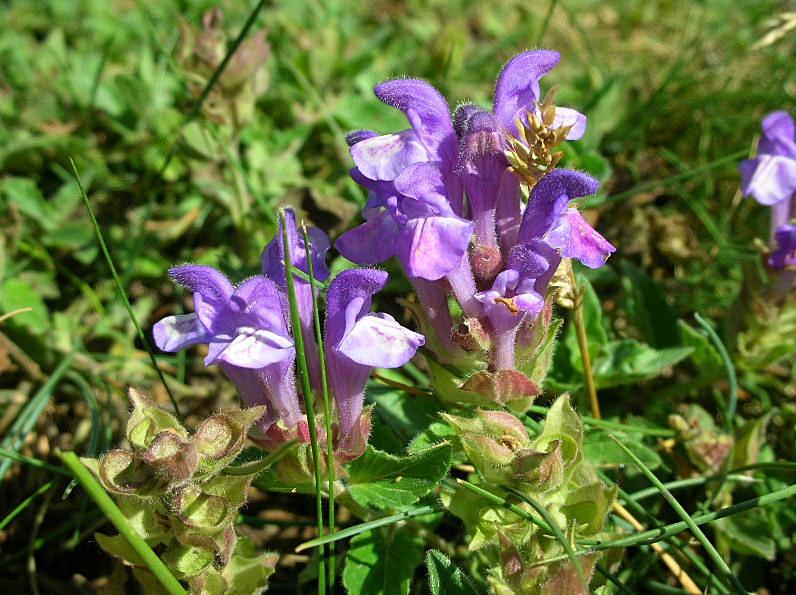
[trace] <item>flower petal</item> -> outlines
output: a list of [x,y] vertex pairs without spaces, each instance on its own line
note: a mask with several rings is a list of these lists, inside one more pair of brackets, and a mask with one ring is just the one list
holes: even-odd
[[415,354],[418,348],[425,343],[425,337],[402,326],[390,314],[380,313],[371,313],[361,317],[339,345],[339,350],[353,361],[363,365],[386,368],[400,367],[409,361]]
[[347,259],[358,264],[367,265],[374,265],[386,261],[394,255],[396,236],[398,231],[396,223],[389,213],[378,213],[377,215],[345,233],[336,240],[335,247]]
[[513,129],[515,116],[519,110],[524,108],[533,109],[535,103],[540,97],[539,80],[556,66],[561,56],[557,51],[545,50],[536,50],[523,53],[515,57],[504,66],[499,75],[494,96],[494,112],[498,122],[506,128]]
[[207,331],[195,313],[171,316],[165,318],[156,323],[152,329],[156,346],[163,351],[170,352],[177,352],[189,346],[205,342],[207,338]]
[[399,232],[395,248],[408,276],[432,280],[440,279],[458,266],[469,245],[474,228],[473,223],[456,217],[428,217],[409,220]]
[[429,163],[416,163],[406,168],[396,179],[394,183],[395,190],[404,197],[412,200],[408,201],[399,199],[400,209],[408,218],[424,217],[432,215],[455,216],[446,196],[446,190],[442,172],[435,166]]
[[232,285],[224,274],[209,266],[188,264],[170,268],[169,273],[174,282],[193,292],[195,310],[202,324],[208,329],[212,329],[216,324],[234,290]]
[[425,81],[413,79],[399,79],[378,84],[374,90],[380,100],[404,112],[419,140],[426,149],[432,161],[439,161],[443,170],[451,169],[456,156],[456,139],[447,102],[437,89]]
[[219,354],[209,354],[205,361],[205,365],[210,365],[222,361],[241,368],[258,369],[293,357],[295,352],[292,340],[269,330],[246,327],[237,328],[237,334]]
[[349,148],[351,155],[360,173],[371,180],[386,181],[394,180],[406,167],[414,163],[428,161],[428,153],[413,130],[406,130],[395,134],[391,134],[365,139]]
[[519,242],[525,242],[540,238],[556,225],[560,216],[564,211],[571,200],[593,194],[599,187],[599,183],[595,178],[580,172],[563,169],[556,169],[542,178],[533,189],[523,216],[519,232]]
[[567,140],[577,140],[583,137],[585,133],[587,125],[587,117],[574,109],[556,106],[555,116],[552,128],[559,128],[565,126],[572,126],[567,136]]
[[337,345],[342,341],[347,329],[346,318],[348,309],[351,303],[359,299],[357,308],[362,313],[369,311],[372,303],[372,296],[383,288],[387,281],[389,275],[384,271],[373,269],[362,268],[345,270],[336,276],[331,283],[327,292],[327,300],[325,334],[325,344],[331,349],[337,349]]
[[564,257],[577,259],[586,266],[593,269],[602,267],[611,253],[617,249],[595,230],[589,224],[576,209],[569,208],[560,217],[558,224],[545,236],[545,241],[551,246],[560,250]]
[[742,189],[744,194],[754,197],[759,203],[769,206],[790,198],[796,191],[796,160],[778,155],[761,154],[754,159],[743,161],[739,167],[742,177]]

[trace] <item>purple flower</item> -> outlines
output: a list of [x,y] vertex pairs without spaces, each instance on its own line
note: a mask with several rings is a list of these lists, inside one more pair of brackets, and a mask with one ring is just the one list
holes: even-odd
[[604,265],[607,259],[616,249],[589,225],[576,210],[568,207],[569,202],[574,199],[594,194],[599,187],[599,181],[586,174],[570,170],[558,169],[544,176],[533,189],[523,216],[518,235],[519,243],[527,243],[533,240],[542,240],[550,246],[559,250],[562,257],[577,259],[590,268],[598,268]]
[[442,172],[433,164],[422,162],[409,165],[393,180],[394,195],[386,197],[374,193],[364,213],[366,222],[341,236],[335,245],[346,258],[360,264],[373,265],[397,255],[408,276],[430,280],[439,280],[460,264],[467,250],[473,230],[473,224],[454,213],[447,198]]
[[739,167],[742,177],[742,188],[744,195],[753,196],[759,203],[769,206],[788,200],[796,193],[796,138],[794,120],[787,112],[779,111],[766,116],[762,123],[763,136],[759,144],[757,157],[742,162]]
[[[309,282],[295,276],[295,285],[302,336],[306,347],[307,361],[313,388],[319,389],[321,380],[319,356],[314,327],[312,294]],[[277,234],[261,253],[262,274],[273,281],[283,292],[287,291],[284,262],[285,258],[282,227],[280,222]],[[311,226],[307,231],[311,246],[310,250],[315,278],[320,281],[328,279],[330,273],[326,264],[325,256],[330,246],[329,238],[322,230]],[[309,272],[303,235],[298,232],[295,214],[292,209],[285,209],[285,219],[287,226],[291,257],[293,266],[305,273]]]
[[353,269],[344,271],[335,277],[328,290],[325,331],[325,344],[330,384],[337,404],[340,429],[343,441],[357,428],[364,400],[364,391],[372,367],[395,368],[407,363],[425,341],[424,337],[403,327],[388,314],[370,312],[372,296],[386,285],[388,276],[386,272],[373,269]]
[[796,269],[796,224],[785,224],[776,229],[774,236],[775,249],[769,260],[770,265],[778,270],[789,269]]
[[412,128],[397,133],[378,136],[369,131],[359,131],[350,135],[348,140],[351,145],[351,154],[356,166],[354,178],[361,177],[371,181],[391,182],[395,180],[407,166],[417,163],[432,163],[440,170],[447,190],[444,194],[448,197],[455,212],[461,216],[461,189],[453,172],[457,151],[457,143],[447,102],[435,88],[425,81],[409,79],[387,81],[376,86],[375,93],[380,100],[404,112]]
[[[553,69],[560,61],[560,53],[550,50],[535,50],[522,53],[510,60],[500,72],[494,95],[494,111],[496,119],[505,129],[515,130],[515,118],[523,119],[527,111],[538,112],[536,105],[541,99],[539,80]],[[585,116],[570,108],[556,107],[555,127],[572,126],[567,136],[568,140],[576,140],[582,137],[585,131],[587,121]]]
[[302,416],[291,374],[296,351],[286,321],[286,300],[273,281],[261,276],[252,277],[235,288],[221,272],[210,267],[199,265],[183,265],[170,269],[170,275],[174,281],[193,292],[195,313],[167,317],[156,323],[153,331],[155,342],[162,351],[175,352],[195,344],[207,344],[209,348],[205,361],[206,365],[218,364],[236,385],[244,402],[249,406],[267,404],[267,411],[258,423],[263,432],[279,419],[289,428],[294,427]]

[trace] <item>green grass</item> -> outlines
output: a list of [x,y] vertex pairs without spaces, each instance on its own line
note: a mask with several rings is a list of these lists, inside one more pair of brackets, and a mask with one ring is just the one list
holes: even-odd
[[[0,563],[0,589],[7,593],[32,589],[26,569],[34,554],[42,591],[82,573],[90,580],[110,576],[114,565],[88,544],[96,518],[75,493],[62,501],[56,447],[91,456],[118,443],[127,411],[126,388],[134,384],[163,404],[170,399],[189,424],[235,401],[235,392],[216,369],[204,369],[198,352],[156,358],[149,346],[151,325],[166,314],[186,312],[190,303],[167,282],[166,269],[176,262],[199,262],[231,271],[236,282],[258,271],[261,247],[275,234],[281,204],[335,236],[356,222],[365,194],[351,181],[344,132],[358,127],[393,132],[406,126],[401,115],[374,100],[372,85],[395,75],[427,78],[456,103],[469,100],[488,105],[499,66],[517,52],[537,45],[561,50],[562,62],[542,86],[559,85],[559,102],[585,111],[591,124],[584,140],[567,145],[565,163],[600,177],[604,189],[584,203],[601,232],[619,248],[609,267],[588,276],[599,294],[606,333],[614,339],[654,340],[638,307],[645,297],[622,283],[622,259],[638,266],[665,304],[651,318],[690,322],[697,311],[705,345],[714,345],[720,359],[689,360],[651,381],[599,389],[603,420],[583,416],[587,432],[619,431],[661,456],[653,489],[631,464],[603,469],[634,503],[642,500],[649,531],[600,545],[584,544],[575,554],[627,547],[621,572],[609,576],[633,591],[670,583],[666,571],[642,545],[664,539],[696,577],[720,562],[726,586],[776,589],[796,586],[792,539],[796,521],[785,498],[792,495],[795,372],[791,360],[755,369],[740,364],[735,338],[744,310],[738,297],[744,278],[749,283],[764,274],[754,243],[768,236],[767,210],[738,196],[737,162],[752,151],[761,115],[775,109],[794,109],[796,33],[758,48],[784,4],[766,0],[648,3],[583,0],[477,3],[462,0],[245,2],[222,1],[226,38],[221,60],[201,72],[180,50],[180,21],[201,27],[202,14],[216,4],[207,0],[7,1],[0,10],[0,316],[17,313],[0,321],[0,501],[3,550],[17,552]],[[722,469],[698,469],[689,462],[668,419],[682,403],[700,403],[727,433],[772,412],[752,462],[739,447]],[[264,86],[236,98],[234,122],[218,90],[242,43],[265,28],[271,55],[260,60]],[[335,544],[343,552],[345,539],[410,519],[420,523],[438,509],[436,502],[335,528],[333,501],[324,528],[337,532],[305,543],[304,548]],[[373,439],[386,449],[389,424],[411,437],[411,413],[382,407]],[[409,292],[408,282],[394,274],[378,307],[402,317],[396,298]],[[768,538],[763,549],[744,548],[736,534],[741,529]],[[487,494],[551,529],[559,528],[499,496],[495,487]],[[324,516],[316,502],[301,500],[296,517]],[[457,528],[442,524],[451,545],[464,545]],[[407,381],[426,387],[422,370],[407,368]],[[298,570],[279,570],[281,583],[296,584]],[[701,547],[685,542],[694,522]],[[547,402],[541,399],[530,413],[545,414]],[[283,510],[291,505],[271,494]]]

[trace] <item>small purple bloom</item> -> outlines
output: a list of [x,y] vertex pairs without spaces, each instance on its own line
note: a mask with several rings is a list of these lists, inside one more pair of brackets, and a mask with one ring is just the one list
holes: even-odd
[[296,425],[301,416],[291,372],[295,355],[293,340],[290,335],[285,315],[286,302],[283,295],[272,281],[262,276],[254,276],[235,288],[223,274],[210,267],[199,265],[182,265],[169,270],[173,280],[193,292],[195,313],[168,317],[156,323],[153,332],[156,345],[164,351],[175,352],[196,344],[209,344],[205,365],[219,364],[238,388],[245,403],[250,406],[265,404],[268,408],[259,425],[263,431],[280,418],[288,428]]
[[769,260],[770,265],[778,270],[789,269],[796,269],[796,224],[784,224],[775,230],[774,237],[775,249]]
[[609,255],[615,251],[614,247],[591,227],[575,209],[568,208],[568,204],[573,199],[593,194],[599,188],[599,182],[586,174],[569,170],[558,169],[544,176],[532,190],[519,230],[519,242],[526,243],[532,240],[542,240],[552,247],[558,249],[563,257],[578,259],[589,268],[598,268],[604,265]]
[[352,269],[344,271],[335,277],[328,290],[325,332],[326,352],[330,382],[338,409],[341,434],[344,440],[357,427],[364,400],[364,391],[372,367],[395,368],[407,363],[425,341],[424,337],[403,327],[390,315],[382,313],[371,313],[372,296],[386,285],[388,276],[386,272],[373,269]]
[[[506,130],[515,131],[515,118],[523,118],[528,111],[537,112],[536,103],[541,100],[539,80],[553,69],[560,61],[560,53],[550,50],[535,50],[522,53],[510,60],[500,72],[494,95],[494,112],[497,120]],[[559,126],[572,126],[567,136],[568,140],[577,140],[583,136],[586,126],[586,117],[575,110],[557,107],[555,123]]]
[[759,203],[769,206],[788,200],[796,193],[796,138],[794,120],[787,112],[779,111],[768,115],[762,122],[763,135],[759,144],[757,157],[742,162],[739,167],[742,177],[742,188],[744,195],[754,197]]
[[459,265],[468,248],[474,225],[454,213],[447,199],[443,176],[438,168],[428,163],[415,163],[405,168],[392,183],[396,194],[387,198],[373,197],[364,213],[366,222],[344,234],[337,240],[336,246],[343,255],[354,262],[368,265],[377,264],[393,256],[398,256],[408,276],[432,280],[440,279]]
[[369,131],[358,131],[349,135],[348,140],[352,157],[356,165],[355,181],[358,174],[371,181],[391,182],[397,178],[405,168],[415,163],[433,163],[441,172],[447,189],[446,193],[455,212],[461,215],[461,188],[453,172],[457,151],[457,141],[446,100],[433,86],[422,80],[403,79],[384,82],[376,86],[375,93],[380,100],[404,112],[412,128],[397,133],[377,136]]

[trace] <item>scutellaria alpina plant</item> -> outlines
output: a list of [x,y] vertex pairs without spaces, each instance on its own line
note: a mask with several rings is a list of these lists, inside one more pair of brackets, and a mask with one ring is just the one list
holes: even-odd
[[[245,407],[245,431],[253,442],[270,451],[299,445],[281,461],[271,481],[305,491],[314,474],[318,503],[320,464],[311,465],[309,444],[326,445],[316,437],[308,400],[299,398],[298,361],[307,365],[301,384],[319,398],[327,385],[335,402],[331,423],[334,467],[327,491],[366,521],[372,509],[395,509],[432,494],[456,457],[471,463],[471,474],[455,491],[441,494],[444,506],[466,523],[470,552],[477,552],[488,583],[495,593],[553,592],[564,584],[587,592],[601,554],[540,566],[545,559],[568,554],[572,545],[606,537],[605,522],[616,495],[583,456],[583,427],[566,394],[559,397],[548,411],[543,428],[530,434],[521,417],[542,390],[561,323],[553,319],[553,303],[573,301],[566,273],[573,258],[589,268],[599,268],[616,249],[589,225],[571,202],[596,193],[600,183],[586,173],[558,168],[560,143],[582,137],[587,119],[575,110],[554,106],[554,91],[542,99],[539,82],[559,61],[558,53],[541,49],[516,56],[500,72],[491,112],[471,104],[460,105],[451,117],[447,101],[428,83],[418,80],[392,80],[375,87],[378,99],[405,112],[411,128],[391,135],[359,130],[348,135],[355,181],[369,191],[363,224],[343,234],[334,246],[355,264],[373,266],[396,256],[416,291],[417,301],[401,300],[415,315],[423,334],[405,328],[389,314],[371,312],[373,297],[387,284],[388,273],[374,268],[352,268],[331,276],[325,257],[331,245],[325,233],[313,227],[300,235],[294,213],[286,209],[277,234],[261,253],[261,273],[236,284],[210,266],[187,264],[171,268],[171,278],[193,294],[193,313],[165,317],[153,327],[155,342],[162,351],[176,352],[195,345],[206,345],[205,366],[218,365],[235,386]],[[369,447],[372,409],[364,407],[364,392],[373,368],[398,368],[419,352],[435,393],[446,406],[434,428],[416,437],[404,458]],[[114,451],[102,460],[97,470],[110,492],[119,491],[102,470],[124,454],[125,465],[157,477],[167,469],[170,483],[151,485],[170,512],[172,494],[202,480],[190,436],[175,421],[142,445],[130,439],[134,452]],[[215,541],[179,545],[203,548],[203,567],[222,577],[231,546],[219,537],[232,535],[227,527]],[[342,575],[349,589],[360,580],[352,560]],[[324,311],[322,336],[315,329],[316,306]],[[161,443],[166,444],[163,456],[150,454]],[[134,489],[149,490],[148,479]],[[506,509],[506,497],[518,503]]]
[[763,251],[770,272],[766,287],[751,275],[747,275],[740,301],[746,328],[737,336],[742,365],[759,370],[791,353],[796,347],[796,252],[796,125],[791,115],[783,110],[766,115],[762,122],[762,135],[758,144],[757,156],[740,163],[743,195],[752,197],[759,203],[770,208],[770,228],[767,246]]

